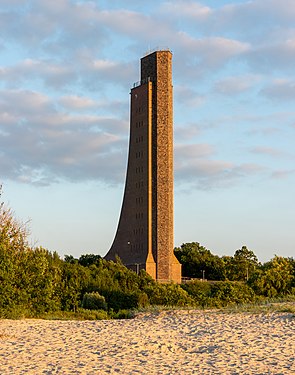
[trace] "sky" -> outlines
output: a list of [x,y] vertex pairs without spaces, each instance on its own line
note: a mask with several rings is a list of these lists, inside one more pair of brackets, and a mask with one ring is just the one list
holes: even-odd
[[0,181],[3,185],[2,200],[11,207],[18,220],[29,223],[31,246],[42,246],[61,255],[70,254],[76,257],[88,253],[105,255],[112,243],[116,230],[122,203],[128,154],[130,89],[139,78],[140,58],[153,49],[170,49],[173,54],[174,116],[174,172],[175,246],[195,240],[218,256],[231,255],[245,244],[263,262],[270,260],[275,254],[287,257],[295,257],[295,201],[294,197],[295,175],[295,69],[295,0],[212,1],[170,0],[166,1],[104,0],[99,1],[67,0],[0,0]]

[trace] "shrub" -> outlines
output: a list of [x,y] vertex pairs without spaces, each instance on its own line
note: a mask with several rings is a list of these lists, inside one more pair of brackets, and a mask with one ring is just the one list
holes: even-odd
[[109,319],[108,313],[104,310],[95,310],[81,309],[81,308],[77,310],[77,312],[72,316],[75,316],[77,320],[105,320]]
[[146,293],[145,292],[141,292],[138,297],[138,307],[144,308],[148,306],[149,304],[149,299]]
[[210,305],[217,307],[222,307],[235,304],[241,304],[253,302],[255,299],[255,295],[252,289],[242,282],[231,282],[228,281],[224,282],[220,282],[212,284],[211,288],[210,297]]
[[101,295],[97,292],[92,292],[90,293],[85,293],[83,297],[82,303],[82,307],[85,309],[92,310],[107,310],[107,305],[105,299],[105,297]]
[[108,307],[109,310],[113,309],[116,313],[120,310],[131,309],[137,308],[139,305],[139,294],[137,291],[133,292],[124,292],[120,290],[106,290],[101,292],[104,296],[106,300]]
[[211,290],[211,286],[212,285],[207,282],[199,281],[200,280],[195,280],[181,285],[181,286],[193,299],[196,305],[199,306],[203,307],[203,308],[208,305]]
[[107,312],[103,310],[89,310],[81,308],[78,308],[76,312],[70,311],[61,311],[49,312],[39,315],[38,318],[50,320],[105,320],[110,319],[110,318]]
[[36,317],[34,313],[29,309],[25,306],[19,305],[12,305],[14,306],[9,306],[5,308],[1,308],[0,311],[0,319],[19,319],[34,318]]
[[294,262],[293,258],[287,258],[276,256],[268,262],[263,265],[260,269],[256,271],[249,280],[248,284],[252,287],[256,294],[261,295],[272,298],[287,295],[293,293],[292,289],[295,283],[295,279]]
[[130,319],[134,318],[134,312],[130,310],[122,309],[124,310],[119,310],[119,311],[115,313],[111,313],[110,316],[113,319]]
[[157,283],[157,284],[147,286],[144,290],[148,297],[151,305],[174,306],[178,306],[180,307],[192,305],[193,301],[192,299],[185,290],[181,288],[178,284],[161,284]]
[[195,281],[182,285],[182,288],[187,291],[197,305],[204,307],[223,307],[231,305],[238,304],[250,303],[255,301],[255,295],[253,290],[248,286],[242,282],[223,281],[212,283],[198,281]]

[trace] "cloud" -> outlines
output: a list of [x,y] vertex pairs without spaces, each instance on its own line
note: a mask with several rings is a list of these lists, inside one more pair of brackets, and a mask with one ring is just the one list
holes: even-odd
[[189,161],[184,165],[179,166],[176,162],[175,170],[176,182],[177,186],[186,185],[199,189],[209,189],[227,187],[238,184],[239,180],[248,178],[253,175],[260,173],[266,169],[258,164],[247,164],[235,165],[234,163],[221,160],[203,159],[195,159]]
[[97,104],[92,98],[88,98],[74,95],[68,95],[70,96],[65,96],[60,98],[59,103],[66,109],[75,111],[86,110],[96,108]]
[[[146,13],[132,10],[122,7],[118,9],[104,9],[92,2],[74,2],[67,0],[61,0],[55,7],[47,0],[32,0],[30,7],[25,7],[20,14],[15,10],[3,12],[2,23],[2,28],[5,32],[7,43],[12,42],[25,47],[30,50],[30,58],[12,71],[11,75],[17,78],[16,83],[33,74],[33,69],[43,74],[45,83],[57,89],[77,83],[82,83],[92,90],[96,89],[94,82],[98,79],[105,83],[109,80],[113,82],[131,82],[136,75],[135,64],[111,61],[105,57],[106,51],[111,48],[118,51],[117,56],[126,54],[126,49],[136,54],[141,53],[151,45],[163,44],[172,46],[176,50],[175,69],[182,72],[178,76],[183,78],[202,77],[212,69],[216,70],[220,69],[233,59],[239,58],[243,60],[247,55],[252,64],[259,59],[260,48],[254,51],[248,41],[238,39],[228,35],[201,35],[197,38],[191,30],[182,27],[183,23],[179,24],[174,22],[170,14],[187,19],[193,19],[197,27],[196,19],[208,20],[210,26],[215,25],[214,18],[216,13],[220,18],[224,13],[229,13],[228,8],[212,9],[200,3],[189,1],[171,1],[158,6]],[[245,8],[236,6],[232,8],[231,12],[241,12]],[[14,19],[20,19],[16,26]]]
[[264,155],[275,157],[282,156],[283,154],[284,153],[280,150],[276,149],[272,147],[271,147],[258,146],[254,147],[250,150],[252,153]]
[[[167,2],[160,8],[165,21],[168,14],[172,19],[177,30],[174,34],[172,44],[181,58],[181,63],[177,63],[177,69],[182,69],[184,60],[188,72],[193,76],[200,77],[210,70],[217,70],[234,60],[236,67],[245,68],[246,63],[251,71],[257,71],[263,74],[274,71],[293,70],[292,62],[295,56],[295,40],[294,19],[295,9],[293,0],[284,0],[280,3],[276,0],[260,0],[222,5],[210,8],[203,3],[183,0]],[[197,40],[196,35],[200,35]]]
[[1,23],[0,23],[3,34],[9,38],[8,41],[17,41],[23,43],[26,47],[31,49],[31,53],[46,53],[54,50],[59,52],[58,56],[63,56],[65,52],[73,51],[74,45],[79,48],[81,43],[86,47],[94,48],[96,51],[108,41],[108,35],[101,22],[101,14],[99,9],[95,6],[93,2],[86,2],[80,3],[67,0],[60,0],[55,3],[48,0],[31,0],[30,3],[22,7],[10,10],[2,11]]
[[243,3],[226,5],[220,10],[229,21],[233,21],[237,17],[239,23],[242,19],[245,22],[250,22],[251,20],[263,17],[264,22],[266,23],[267,27],[275,21],[278,22],[291,22],[293,25],[293,18],[295,14],[295,8],[293,0],[282,0],[279,2],[275,0],[268,0],[267,2],[264,0],[257,0]]
[[175,153],[178,164],[189,159],[187,158],[198,158],[211,155],[214,153],[214,149],[212,145],[206,144],[176,144],[175,147]]
[[261,72],[265,74],[273,71],[277,72],[284,71],[292,71],[293,67],[292,65],[292,61],[295,57],[295,36],[294,38],[286,41],[281,41],[276,43],[272,43],[268,41],[264,44],[257,46],[253,46],[251,50],[249,50],[245,58],[251,68]]
[[[184,32],[179,32],[176,38],[176,42],[180,50],[183,51],[188,59],[188,65],[195,66],[202,65],[203,69],[216,68],[226,63],[231,58],[245,53],[250,47],[248,43],[241,42],[233,39],[221,37],[211,37],[195,38]],[[186,61],[185,57],[183,61]]]
[[292,103],[295,99],[295,81],[288,79],[277,79],[275,80],[274,80],[267,86],[262,90],[261,89],[261,94],[267,97],[272,100],[292,101]]
[[1,114],[0,133],[0,167],[2,178],[8,178],[35,184],[46,184],[61,180],[79,181],[84,180],[96,180],[112,184],[122,180],[124,167],[124,159],[127,147],[127,139],[110,131],[112,127],[118,128],[116,124],[119,120],[114,118],[105,118],[93,115],[69,114],[57,110],[55,104],[50,98],[43,94],[35,92],[17,90],[0,92],[0,110]]
[[[12,1],[3,0],[0,7],[0,21],[3,58],[0,68],[0,122],[1,170],[16,179],[44,183],[64,178],[73,180],[94,179],[115,183],[125,172],[129,113],[128,92],[133,82],[138,80],[138,58],[150,47],[167,44],[174,52],[175,101],[180,124],[175,127],[175,140],[189,143],[184,146],[176,145],[176,176],[181,176],[184,181],[197,180],[208,186],[214,186],[255,174],[261,166],[232,162],[228,153],[221,151],[217,156],[215,148],[206,143],[193,144],[195,137],[203,136],[205,143],[211,135],[207,130],[215,126],[214,141],[220,137],[220,146],[228,143],[222,139],[230,128],[259,138],[264,131],[271,143],[275,134],[282,134],[281,124],[295,123],[292,109],[266,108],[264,96],[281,105],[289,105],[294,97],[293,62],[295,56],[294,1],[258,0],[222,5],[208,6],[206,2],[187,0],[153,1],[140,4],[134,0],[107,2],[61,0],[56,3],[48,0]],[[269,150],[252,146],[252,153],[270,155],[276,149],[270,145]],[[227,99],[220,103],[220,97],[212,95],[212,86],[214,92],[232,98],[232,108]],[[235,96],[243,94],[242,99],[236,107]],[[259,106],[253,94],[260,92]],[[182,112],[187,107],[190,114]]]
[[122,35],[134,38],[135,34],[137,39],[144,40],[146,41],[148,34],[148,40],[151,42],[158,42],[167,39],[171,36],[172,26],[169,19],[161,19],[155,12],[153,15],[149,15],[139,12],[124,9],[114,10],[103,10],[100,14],[101,21],[105,26],[107,28]]
[[190,124],[183,126],[179,126],[175,125],[174,135],[177,142],[182,141],[191,141],[195,137],[201,134],[203,130],[203,126],[197,123],[190,123]]
[[291,0],[283,0],[279,2],[276,0],[256,0],[254,1],[247,1],[236,3],[226,4],[212,11],[211,16],[208,20],[206,27],[212,26],[212,30],[216,32],[232,31],[244,38],[247,34],[247,37],[257,41],[268,38],[268,34],[265,34],[266,29],[269,32],[279,24],[283,27],[287,27],[289,25],[293,28],[293,23],[295,11],[294,2]]
[[10,9],[15,7],[20,8],[18,7],[24,6],[23,0],[12,0],[8,1],[5,2],[4,0],[1,4],[2,8],[3,9]]
[[246,39],[258,42],[264,40],[269,40],[269,34],[273,31],[278,31],[277,24],[281,25],[280,30],[287,27],[293,27],[295,10],[293,0],[283,0],[279,2],[276,0],[267,0],[243,1],[234,3],[224,4],[220,4],[210,7],[201,1],[197,2],[189,0],[166,1],[160,8],[161,16],[166,18],[167,14],[179,28],[186,32],[192,30],[203,34],[212,35],[221,35],[225,36],[229,33],[233,34],[242,41]]
[[271,177],[275,179],[285,179],[294,175],[295,173],[295,169],[288,169],[290,170],[284,169],[279,169],[281,170],[276,170],[272,173]]
[[239,182],[239,180],[265,171],[265,167],[254,163],[248,163],[238,164],[228,161],[213,159],[216,150],[212,145],[206,144],[191,144],[181,145],[177,144],[175,148],[175,171],[176,183],[178,186],[183,185],[188,185],[200,189],[207,189],[225,187]]
[[245,93],[253,88],[258,84],[261,79],[258,75],[254,75],[246,74],[242,76],[234,76],[226,77],[216,82],[214,86],[214,92],[216,92],[223,95],[232,95]]
[[[106,60],[95,60],[86,62],[80,74],[82,82],[85,81],[88,88],[90,87],[95,90],[99,89],[98,88],[98,84],[102,84],[105,85],[109,83],[114,86],[119,85],[123,86],[126,89],[131,86],[134,80],[134,77],[137,77],[135,66],[131,63],[118,62]],[[99,86],[100,89],[104,87]]]
[[185,106],[192,107],[197,107],[203,104],[205,100],[205,95],[199,93],[190,87],[186,86],[176,86],[175,89],[175,100],[179,103],[180,103]]
[[199,2],[191,1],[175,0],[177,1],[167,1],[161,6],[160,10],[163,15],[168,14],[173,17],[173,16],[177,19],[184,17],[187,19],[191,19],[195,21],[200,21],[205,20],[209,18],[213,11],[212,9],[204,5]]
[[[60,109],[61,111],[65,111],[66,113],[80,113],[88,114],[88,119],[92,116],[101,123],[101,118],[104,123],[105,128],[112,132],[117,134],[128,133],[129,125],[127,118],[129,118],[129,111],[128,113],[129,105],[128,100],[119,100],[115,99],[113,100],[105,98],[103,99],[96,99],[91,97],[75,95],[66,95],[56,99],[56,104]],[[116,118],[114,118],[114,107],[116,110]],[[77,114],[74,116],[78,118]]]
[[47,87],[56,90],[69,90],[70,87],[75,87],[78,91],[79,85],[88,90],[93,91],[101,91],[107,85],[120,85],[124,87],[131,87],[132,79],[135,75],[133,64],[129,63],[123,63],[107,60],[93,60],[89,59],[81,59],[74,63],[70,62],[66,65],[62,63],[56,63],[51,61],[27,59],[22,61],[15,65],[11,65],[7,67],[0,67],[0,79],[10,87],[18,87],[29,82],[41,83]]
[[0,68],[0,74],[1,80],[5,82],[10,87],[18,87],[29,81],[29,82],[40,81],[45,85],[52,88],[57,89],[65,88],[66,86],[75,84],[78,80],[77,72],[71,64],[66,65],[59,63],[55,63],[47,61],[29,59],[25,59],[17,64]]

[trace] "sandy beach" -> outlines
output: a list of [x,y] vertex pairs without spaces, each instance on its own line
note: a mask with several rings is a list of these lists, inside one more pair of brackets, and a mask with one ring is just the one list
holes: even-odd
[[294,315],[286,313],[256,314],[244,313],[222,313],[215,311],[191,311],[165,311],[158,313],[149,313],[139,314],[135,319],[106,321],[81,321],[9,320],[0,320],[0,375],[35,374],[210,374],[295,374],[295,320]]

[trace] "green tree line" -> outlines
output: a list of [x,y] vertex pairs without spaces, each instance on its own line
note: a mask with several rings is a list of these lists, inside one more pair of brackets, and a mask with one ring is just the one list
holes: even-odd
[[[90,319],[128,317],[132,309],[145,308],[150,305],[175,306],[218,307],[233,304],[254,302],[258,299],[268,297],[295,296],[295,263],[293,258],[276,257],[264,264],[259,263],[254,253],[245,247],[236,251],[233,257],[217,257],[196,242],[184,244],[175,249],[175,254],[183,266],[183,276],[191,280],[180,285],[169,283],[165,284],[157,283],[143,270],[138,274],[126,268],[119,259],[115,262],[103,260],[99,255],[86,254],[77,259],[70,255],[61,258],[57,253],[40,247],[32,248],[28,243],[28,234],[26,226],[16,220],[10,209],[1,203],[0,208],[0,318],[35,317],[73,317]],[[204,282],[204,278],[215,281]]]
[[259,262],[257,257],[253,251],[244,246],[240,249],[236,250],[233,256],[224,256],[220,257],[212,254],[210,250],[208,250],[196,242],[183,244],[174,250],[176,256],[182,265],[182,270],[183,276],[192,279],[203,279],[204,277],[209,280],[220,281],[242,282],[253,290],[257,296],[274,297],[278,297],[286,295],[295,295],[295,262],[294,258],[287,258],[276,255],[269,261],[263,264]]

